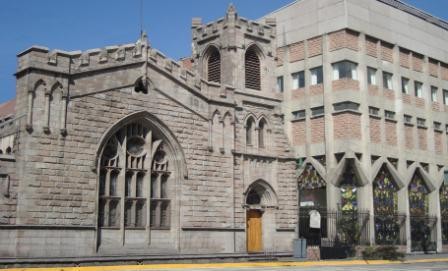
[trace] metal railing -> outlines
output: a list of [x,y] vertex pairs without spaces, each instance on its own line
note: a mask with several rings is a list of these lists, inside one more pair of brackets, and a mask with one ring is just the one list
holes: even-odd
[[375,215],[374,219],[375,235],[375,244],[380,245],[406,245],[406,214],[392,214],[390,215]]
[[414,216],[410,215],[411,240],[411,251],[423,251],[425,252],[430,251],[436,251],[437,245],[436,247],[437,239],[437,217],[433,216]]

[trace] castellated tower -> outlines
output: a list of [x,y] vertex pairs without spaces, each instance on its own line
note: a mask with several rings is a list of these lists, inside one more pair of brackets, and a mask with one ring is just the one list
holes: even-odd
[[[210,82],[222,83],[224,85],[232,86],[238,90],[254,91],[257,95],[272,95],[275,91],[275,58],[274,53],[276,49],[276,27],[275,19],[266,19],[264,23],[252,21],[239,17],[234,5],[230,5],[226,13],[225,17],[213,22],[203,25],[200,18],[193,18],[192,23],[193,57],[198,71],[202,77]],[[222,61],[220,67],[215,67],[218,58]],[[245,66],[245,60],[253,65]],[[260,65],[260,70],[256,68],[258,61]]]

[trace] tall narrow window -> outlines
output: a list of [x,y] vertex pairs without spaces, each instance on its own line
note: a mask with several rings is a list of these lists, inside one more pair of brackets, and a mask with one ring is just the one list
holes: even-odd
[[311,76],[311,85],[323,84],[323,71],[322,66],[319,67],[317,67],[310,70]]
[[258,141],[259,148],[265,148],[267,136],[267,127],[266,121],[265,119],[261,119],[259,122],[258,139],[259,143]]
[[251,117],[247,120],[246,125],[246,145],[248,146],[252,146],[253,144],[253,134],[255,126],[255,122],[253,118]]
[[281,93],[283,93],[284,89],[284,83],[283,76],[279,76],[278,78],[277,76],[277,91]]
[[386,89],[391,90],[393,89],[392,78],[393,75],[392,74],[387,72],[383,72],[383,88]]
[[261,90],[261,78],[260,59],[256,50],[256,46],[252,46],[246,51],[245,56],[245,84],[246,88],[257,90]]
[[377,85],[376,76],[377,70],[373,68],[369,67],[367,69],[367,76],[368,84],[371,85]]
[[407,94],[409,94],[409,79],[408,79],[404,77],[402,77],[401,81],[402,89],[402,93]]
[[434,86],[431,86],[431,101],[434,102],[438,102],[438,88]]
[[415,92],[415,96],[419,98],[422,98],[423,96],[423,84],[420,82],[416,81],[414,82]]
[[445,90],[444,88],[443,92],[444,104],[447,105],[448,105],[448,90]]
[[297,89],[305,87],[305,76],[304,71],[302,71],[300,72],[294,73],[290,76],[292,76],[292,89]]
[[221,59],[220,54],[217,48],[213,46],[211,47],[210,47],[208,51],[207,66],[207,77],[209,82],[215,82],[220,83],[221,81]]

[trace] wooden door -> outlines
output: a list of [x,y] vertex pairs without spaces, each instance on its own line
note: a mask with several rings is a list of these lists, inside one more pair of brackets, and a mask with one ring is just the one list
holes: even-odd
[[260,211],[256,210],[249,210],[247,213],[247,250],[249,253],[254,252],[261,252],[262,250],[262,214]]

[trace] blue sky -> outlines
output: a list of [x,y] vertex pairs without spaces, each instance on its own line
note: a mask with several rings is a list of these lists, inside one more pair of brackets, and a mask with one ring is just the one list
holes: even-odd
[[[78,0],[74,1],[62,0],[16,0],[0,2],[0,103],[15,97],[15,79],[13,75],[16,68],[16,54],[34,44],[45,46],[51,49],[74,50],[84,50],[92,48],[99,48],[109,45],[128,43],[133,42],[138,38],[140,26],[140,0]],[[191,42],[190,27],[192,17],[202,17],[205,22],[210,21],[223,16],[230,1],[234,3],[240,15],[252,19],[256,19],[282,6],[292,2],[292,0],[166,0],[162,1],[152,0],[143,0],[143,27],[148,33],[149,39],[153,47],[157,48],[169,56],[175,59],[189,55]],[[446,20],[448,19],[448,0],[407,0],[408,3]]]

